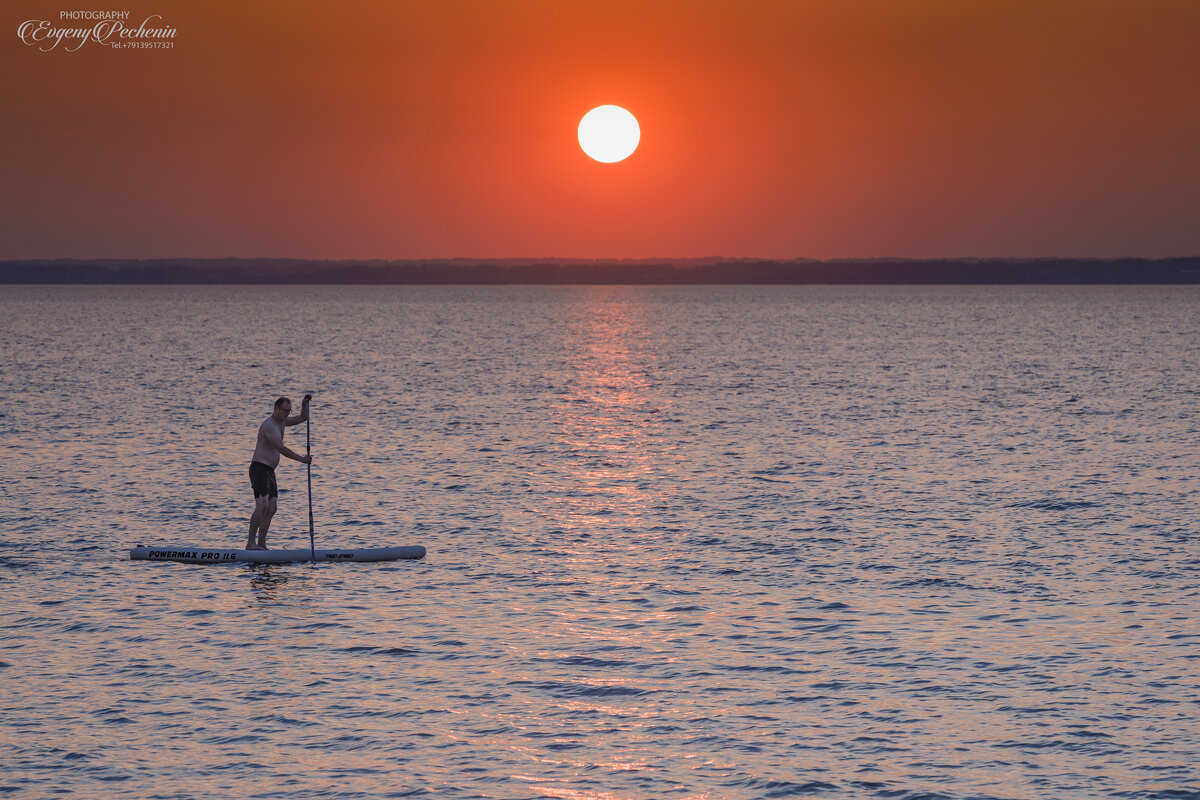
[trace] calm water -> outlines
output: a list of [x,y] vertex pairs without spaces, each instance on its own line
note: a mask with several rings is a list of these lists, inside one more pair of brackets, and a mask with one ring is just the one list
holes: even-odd
[[[0,287],[0,796],[142,798],[569,798],[1200,798],[1200,292],[1195,288],[1013,288]],[[246,472],[256,429],[277,394],[299,395],[313,388],[314,487],[318,545],[425,544],[424,562],[205,567],[123,560],[134,544],[241,546],[252,502]],[[272,546],[307,544],[304,467],[285,461]]]

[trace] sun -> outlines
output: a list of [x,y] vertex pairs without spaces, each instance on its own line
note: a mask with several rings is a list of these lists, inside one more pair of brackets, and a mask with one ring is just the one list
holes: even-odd
[[591,109],[581,120],[578,127],[578,140],[583,151],[594,160],[605,163],[612,163],[622,161],[634,152],[640,142],[640,127],[635,117],[624,108],[613,105],[604,105]]

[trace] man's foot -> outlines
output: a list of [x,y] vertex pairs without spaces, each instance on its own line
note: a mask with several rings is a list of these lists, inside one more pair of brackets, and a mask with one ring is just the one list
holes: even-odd
[[246,550],[267,550],[268,548],[264,546],[260,545],[247,545]]

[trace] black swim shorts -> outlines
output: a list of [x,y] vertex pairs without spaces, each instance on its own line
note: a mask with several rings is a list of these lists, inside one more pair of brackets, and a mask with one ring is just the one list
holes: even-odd
[[255,498],[265,495],[271,498],[278,497],[278,491],[274,469],[256,461],[252,461],[249,468],[249,477]]

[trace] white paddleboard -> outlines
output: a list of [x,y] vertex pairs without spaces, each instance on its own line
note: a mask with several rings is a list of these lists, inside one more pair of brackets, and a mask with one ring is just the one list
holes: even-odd
[[234,550],[194,547],[159,546],[153,547],[138,546],[130,550],[130,560],[168,561],[201,564],[234,563],[283,563],[312,561],[314,557],[316,562],[365,562],[423,558],[427,552],[423,546],[347,549],[318,549],[314,551],[307,549],[279,550]]

